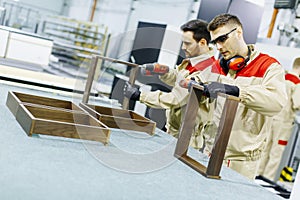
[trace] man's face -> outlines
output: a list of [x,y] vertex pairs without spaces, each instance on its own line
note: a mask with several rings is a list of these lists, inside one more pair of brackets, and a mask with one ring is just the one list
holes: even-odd
[[184,51],[187,58],[195,57],[200,55],[201,50],[199,44],[193,37],[194,33],[190,31],[185,31],[187,32],[183,32],[182,39],[183,44],[182,45],[182,50]]
[[227,60],[238,54],[239,49],[239,42],[237,33],[239,29],[238,27],[228,26],[225,25],[225,26],[220,27],[213,31],[210,31],[211,38],[211,42],[216,45],[217,48],[220,52],[225,60]]

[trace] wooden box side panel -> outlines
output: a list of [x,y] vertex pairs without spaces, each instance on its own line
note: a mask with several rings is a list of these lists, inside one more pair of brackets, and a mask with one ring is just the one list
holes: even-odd
[[108,129],[99,127],[83,125],[79,124],[74,124],[59,122],[51,121],[47,120],[37,119],[32,130],[32,133],[63,137],[79,139],[97,141],[101,142],[105,144],[108,144],[110,135],[110,130]]
[[66,109],[73,110],[80,110],[80,108],[70,101],[62,100],[53,98],[45,97],[22,93],[14,92],[15,96],[19,99],[20,102],[24,103],[28,103],[42,105],[49,106],[53,107]]
[[36,118],[55,121],[70,123],[80,124],[97,126],[105,128],[107,128],[107,126],[106,126],[97,120],[98,119],[93,118],[86,113],[82,112],[83,113],[75,112],[68,112],[70,111],[52,109],[33,105],[24,105],[25,108]]
[[8,92],[6,104],[9,109],[15,117],[19,107],[20,101],[13,92],[9,91],[11,92]]
[[147,121],[151,121],[151,120],[143,116],[139,115],[140,114],[133,112],[135,111],[130,111],[130,115],[132,119],[141,120]]
[[68,112],[60,110],[50,109],[48,108],[31,105],[24,105],[29,112],[36,118],[58,121],[70,123],[75,123],[87,124],[88,122],[88,115],[76,113]]
[[92,105],[88,105],[89,107],[93,109],[98,113],[101,115],[105,115],[109,116],[120,117],[131,119],[142,120],[146,121],[150,121],[149,119],[138,114],[132,111],[123,109],[112,108],[100,106]]
[[107,116],[104,115],[99,117],[99,120],[111,128],[115,128],[128,130],[132,130],[136,131],[145,132],[151,135],[155,133],[156,124],[155,122],[138,120],[123,118],[119,117]]
[[25,107],[25,106],[21,104],[21,106],[20,104],[16,113],[16,119],[26,133],[27,135],[31,136],[32,127],[35,121],[35,119],[31,114]]

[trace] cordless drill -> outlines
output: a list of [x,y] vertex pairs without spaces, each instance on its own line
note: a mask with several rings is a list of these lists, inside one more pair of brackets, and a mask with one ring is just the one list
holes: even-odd
[[146,64],[142,65],[141,72],[142,75],[147,76],[151,76],[155,74],[159,75],[163,75],[169,72],[169,67],[165,65],[162,65],[158,63],[149,63],[151,64]]

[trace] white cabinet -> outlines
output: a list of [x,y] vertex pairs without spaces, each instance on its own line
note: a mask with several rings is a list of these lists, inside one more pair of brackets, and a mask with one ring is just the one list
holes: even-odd
[[51,54],[53,43],[51,40],[48,40],[32,36],[20,34],[18,33],[10,33],[9,38],[9,40],[6,53],[6,58],[18,60],[31,63],[42,65],[48,65],[49,63],[49,58]]
[[1,36],[0,45],[0,57],[31,63],[39,65],[48,65],[50,56],[52,51],[53,44],[53,40],[46,38],[38,36],[39,35],[29,33],[12,28],[3,26],[0,26],[0,38]]

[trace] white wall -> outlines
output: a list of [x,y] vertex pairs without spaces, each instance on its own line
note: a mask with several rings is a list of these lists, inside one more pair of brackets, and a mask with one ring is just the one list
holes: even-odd
[[66,13],[67,16],[72,18],[80,20],[87,21],[89,20],[89,16],[90,10],[92,6],[93,0],[71,0],[68,6],[68,13]]

